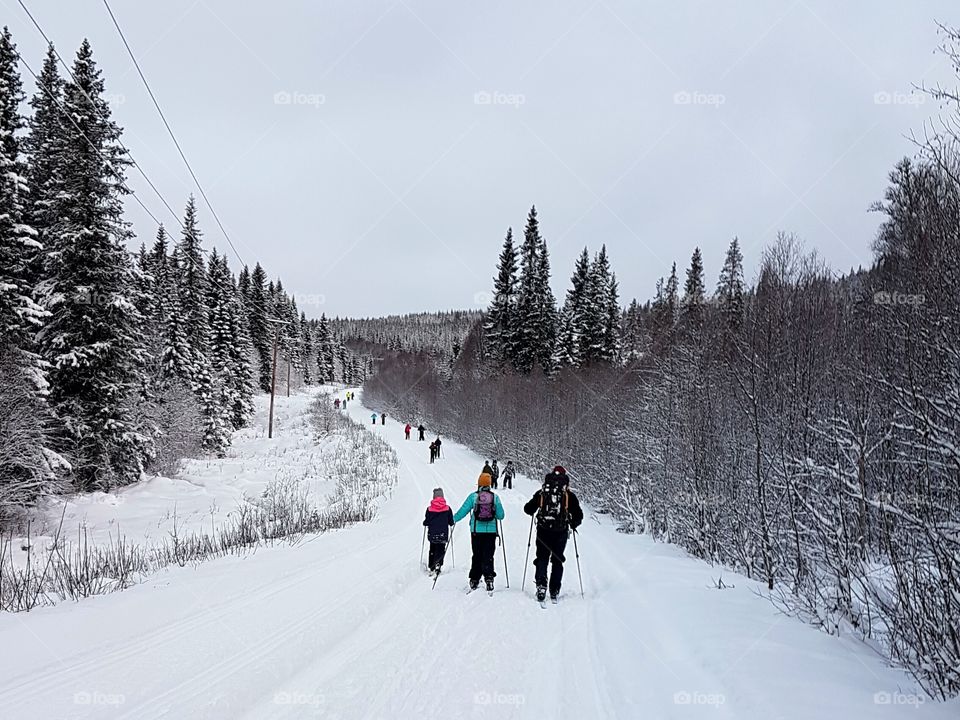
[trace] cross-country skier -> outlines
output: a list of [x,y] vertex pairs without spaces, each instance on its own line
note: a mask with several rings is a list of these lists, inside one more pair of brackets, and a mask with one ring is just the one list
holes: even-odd
[[551,600],[556,601],[560,592],[563,573],[564,553],[570,531],[575,531],[583,521],[583,513],[576,495],[569,490],[569,479],[564,468],[558,465],[545,479],[542,487],[524,507],[524,513],[537,517],[536,554],[534,562],[538,601],[543,602],[548,588],[547,568],[550,564],[549,589]]
[[494,489],[498,488],[498,484],[500,476],[500,470],[498,466],[498,461],[494,459],[491,467],[492,469],[491,475],[492,479],[492,486]]
[[374,412],[371,416],[372,420],[372,424],[375,425],[377,424],[378,415]]
[[470,523],[472,556],[469,578],[470,590],[478,588],[481,576],[485,579],[487,592],[493,592],[495,575],[494,558],[498,533],[497,521],[504,519],[504,511],[500,500],[491,489],[492,480],[489,474],[483,473],[478,480],[478,490],[468,496],[454,517],[454,521],[458,522],[472,512]]
[[490,464],[490,460],[486,460],[481,473],[490,475],[492,480],[493,475],[493,471]]
[[381,416],[381,425],[385,425],[385,421],[387,416],[386,413],[382,413]]
[[425,431],[426,429],[423,424],[420,424],[418,428],[419,440],[420,442],[425,441]]
[[508,461],[503,471],[503,489],[512,489],[513,485],[513,480],[515,473],[515,468],[512,461]]
[[438,460],[441,456],[441,449],[442,443],[440,437],[438,436],[435,441],[436,449],[436,454]]
[[435,575],[439,575],[444,561],[445,553],[449,539],[449,528],[454,525],[453,512],[446,502],[442,488],[435,488],[433,492],[433,499],[426,512],[423,524],[427,529],[427,538],[430,544],[428,564],[429,571]]
[[404,429],[405,435],[405,440],[409,440],[411,435],[412,427],[409,423],[407,423]]
[[436,441],[432,441],[429,446],[430,454],[430,463],[433,464],[436,459],[438,454],[438,450]]
[[341,402],[339,398],[335,399],[334,404],[336,410],[340,410]]

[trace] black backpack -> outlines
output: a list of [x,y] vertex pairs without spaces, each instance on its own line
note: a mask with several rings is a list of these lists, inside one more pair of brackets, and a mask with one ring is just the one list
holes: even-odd
[[547,529],[563,529],[567,527],[568,519],[568,508],[569,502],[567,488],[567,477],[551,473],[546,479],[541,489],[541,501],[538,516],[538,526]]

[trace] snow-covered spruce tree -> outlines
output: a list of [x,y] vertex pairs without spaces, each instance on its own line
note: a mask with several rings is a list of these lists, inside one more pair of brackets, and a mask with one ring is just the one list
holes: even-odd
[[513,361],[516,350],[515,336],[517,293],[517,254],[513,239],[512,228],[508,229],[499,258],[497,275],[494,281],[494,296],[487,312],[484,325],[486,349],[489,359],[494,367],[500,368]]
[[110,107],[103,98],[104,85],[88,42],[83,41],[73,66],[74,81],[65,83],[63,105],[69,121],[64,120],[54,141],[58,171],[50,196],[49,217],[53,219],[45,249],[42,297],[49,316],[38,337],[43,358],[50,364],[50,401],[59,419],[59,444],[73,465],[73,482],[78,489],[105,489],[137,480],[150,451],[148,438],[138,431],[135,403],[144,359],[139,314],[131,297],[134,292],[131,261],[125,245],[131,231],[122,219],[123,169],[125,163],[118,143],[121,131],[110,118]]
[[745,308],[745,287],[743,267],[743,256],[740,249],[738,239],[735,237],[729,246],[719,278],[715,297],[717,302],[720,306],[724,329],[729,333],[737,333],[742,328]]
[[550,284],[550,269],[549,256],[546,244],[540,233],[536,209],[532,207],[528,216],[521,248],[521,271],[516,318],[516,339],[517,347],[514,359],[514,368],[522,374],[530,373],[538,364],[546,374],[552,373],[557,331],[557,318],[556,303]]
[[195,359],[206,352],[209,334],[209,321],[207,305],[207,270],[202,249],[202,233],[198,226],[195,199],[191,194],[185,209],[181,239],[177,244],[174,253],[177,270],[180,300],[181,320],[185,326],[191,348],[195,354]]
[[583,364],[601,362],[612,363],[619,354],[620,310],[616,281],[612,274],[605,246],[603,246],[592,262],[586,276],[582,316],[582,326],[580,348],[580,355]]
[[684,293],[681,304],[681,319],[690,329],[697,330],[702,325],[704,317],[705,294],[704,269],[700,247],[696,247],[692,255],[690,265],[687,271]]
[[252,369],[250,365],[251,348],[242,313],[242,303],[225,255],[218,255],[215,250],[211,254],[208,271],[208,304],[210,315],[210,358],[217,385],[221,388],[221,395],[224,399],[221,410],[225,418],[224,424],[236,429],[244,426],[252,413]]
[[44,367],[35,352],[33,337],[43,318],[43,309],[34,301],[30,263],[40,247],[34,230],[26,223],[27,169],[21,155],[19,131],[24,124],[19,108],[24,97],[19,75],[16,70],[16,49],[9,30],[5,27],[0,35],[0,372],[5,379],[0,389],[0,521],[58,487],[57,471],[65,469],[65,462],[51,450],[48,434],[49,410],[43,397],[47,389]]
[[317,353],[316,358],[318,374],[318,383],[331,383],[335,381],[335,349],[328,321],[325,314],[322,314],[318,326],[316,343],[317,347]]
[[58,61],[54,48],[49,45],[37,83],[37,89],[29,103],[34,112],[28,122],[29,132],[23,141],[23,148],[29,158],[27,177],[26,222],[35,230],[38,247],[27,253],[27,266],[29,278],[35,287],[42,275],[43,255],[41,248],[45,245],[47,235],[54,220],[50,213],[52,196],[59,173],[57,163],[61,158],[56,145],[62,122],[68,122],[62,117],[63,83],[58,71]]
[[256,358],[259,362],[259,387],[262,392],[270,392],[272,361],[271,349],[273,335],[275,328],[271,327],[267,321],[268,313],[268,297],[266,283],[266,274],[261,265],[257,263],[251,275],[249,298],[247,305],[248,324],[251,342],[255,350]]
[[591,265],[588,251],[586,246],[577,260],[571,280],[571,286],[567,293],[563,309],[558,354],[558,358],[575,367],[579,367],[584,359],[584,340],[590,330],[590,320],[588,292],[589,292]]
[[300,371],[305,385],[312,385],[314,382],[314,374],[312,368],[312,360],[314,356],[314,345],[313,332],[304,312],[301,312],[299,324],[300,332],[300,337],[298,357]]

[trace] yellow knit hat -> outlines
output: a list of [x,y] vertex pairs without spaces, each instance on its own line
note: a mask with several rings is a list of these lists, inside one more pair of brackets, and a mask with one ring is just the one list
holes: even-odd
[[492,487],[492,477],[489,473],[484,473],[479,476],[478,487]]

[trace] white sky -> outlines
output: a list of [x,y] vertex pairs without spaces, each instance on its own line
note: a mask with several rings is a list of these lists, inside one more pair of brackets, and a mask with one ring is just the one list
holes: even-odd
[[[866,211],[886,188],[886,175],[898,159],[915,151],[906,136],[939,111],[933,101],[911,92],[913,83],[956,82],[945,59],[934,52],[939,40],[935,21],[960,22],[954,2],[835,2],[831,0],[637,3],[624,0],[462,3],[395,1],[265,2],[112,0],[112,6],[186,153],[245,262],[259,261],[297,297],[307,314],[373,315],[474,306],[492,283],[497,255],[508,224],[519,235],[529,206],[535,202],[552,254],[555,290],[562,296],[579,249],[607,244],[624,300],[649,297],[674,260],[684,269],[695,246],[701,245],[711,288],[731,237],[740,236],[751,277],[761,250],[781,229],[795,232],[840,270],[867,263],[879,217]],[[24,0],[67,59],[85,36],[90,37],[128,147],[178,212],[193,186],[112,25],[101,0]],[[0,0],[0,7],[21,51],[37,70],[45,44],[14,0]],[[129,183],[172,231],[177,225],[134,170]],[[152,241],[154,223],[130,200],[129,215],[140,238]],[[207,246],[227,247],[205,207],[200,213]]]

